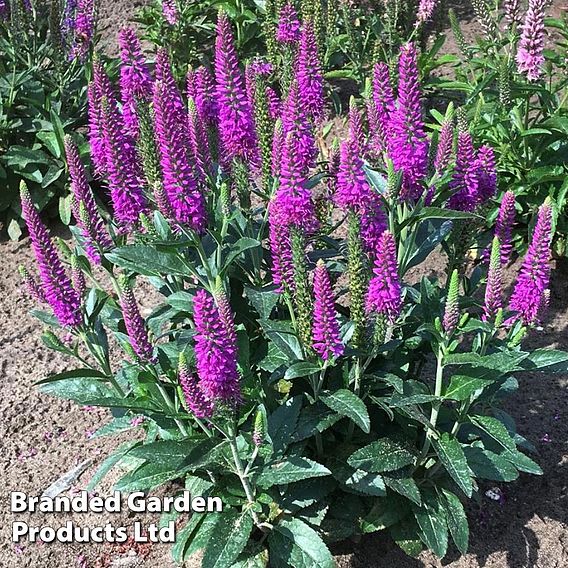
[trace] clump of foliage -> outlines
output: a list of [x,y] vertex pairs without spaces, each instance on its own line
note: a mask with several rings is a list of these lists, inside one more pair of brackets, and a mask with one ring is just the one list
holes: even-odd
[[[469,545],[465,503],[482,489],[485,480],[514,481],[521,472],[541,474],[528,441],[515,431],[514,420],[500,408],[502,399],[519,387],[514,376],[526,371],[567,372],[568,354],[550,349],[522,350],[525,335],[546,325],[551,242],[557,205],[549,198],[540,205],[529,248],[510,298],[504,294],[502,272],[511,252],[515,194],[495,202],[498,181],[493,148],[479,143],[464,112],[450,107],[433,130],[424,124],[416,44],[402,45],[395,67],[376,62],[366,98],[352,100],[344,136],[330,141],[321,56],[314,48],[317,25],[289,10],[273,34],[278,60],[253,60],[242,70],[230,20],[224,12],[218,16],[213,68],[191,69],[182,90],[176,82],[167,50],[160,49],[152,73],[131,30],[122,31],[120,98],[102,66],[96,65],[89,91],[90,141],[94,175],[109,188],[112,217],[100,216],[77,147],[67,138],[66,151],[73,193],[74,242],[61,253],[55,248],[24,184],[21,189],[23,210],[38,263],[40,282],[24,268],[24,280],[31,294],[49,309],[35,312],[50,328],[43,336],[46,345],[78,360],[79,368],[49,377],[40,383],[42,391],[84,404],[113,408],[113,417],[97,436],[142,427],[145,436],[120,447],[102,464],[93,485],[118,463],[129,469],[116,486],[122,491],[149,490],[175,479],[195,495],[222,497],[226,509],[185,519],[172,552],[179,562],[203,548],[203,566],[334,566],[328,543],[384,529],[410,555],[427,547],[443,558],[452,542],[463,554]],[[448,255],[446,275],[411,280],[409,270],[424,262],[439,245]],[[146,279],[163,298],[145,318],[136,301],[139,280]],[[470,250],[492,240],[488,263],[469,266]],[[486,210],[500,208],[495,228],[486,222]],[[111,349],[121,349],[124,358],[111,357]]]
[[11,237],[17,239],[20,235],[20,209],[18,191],[20,180],[26,179],[35,203],[42,209],[51,209],[58,201],[62,219],[69,221],[68,202],[65,198],[65,166],[63,142],[65,134],[86,123],[86,96],[87,76],[85,64],[90,54],[95,22],[94,3],[90,0],[81,0],[77,3],[68,2],[63,8],[57,0],[51,3],[11,0],[0,14],[0,215]]
[[[547,17],[548,3],[542,0],[530,0],[526,11],[521,11],[519,2],[508,2],[498,11],[485,0],[479,0],[473,4],[484,31],[474,46],[467,45],[460,31],[456,18],[452,17],[454,33],[461,52],[452,71],[453,79],[440,79],[434,83],[434,88],[458,92],[464,97],[476,138],[492,145],[496,152],[502,192],[510,190],[515,193],[522,223],[519,227],[522,232],[540,204],[548,196],[556,201],[562,214],[558,218],[557,234],[553,246],[555,254],[565,255],[567,234],[566,211],[568,148],[566,137],[568,130],[568,80],[566,51],[568,43],[568,24],[566,18],[558,19]],[[527,245],[524,235],[520,234],[521,250]]]

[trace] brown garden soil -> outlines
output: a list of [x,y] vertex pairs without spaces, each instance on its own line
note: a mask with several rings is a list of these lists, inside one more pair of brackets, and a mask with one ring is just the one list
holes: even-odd
[[[101,514],[11,514],[9,497],[11,491],[23,491],[30,495],[39,495],[63,474],[85,460],[93,461],[67,494],[85,488],[97,467],[117,444],[136,436],[136,431],[110,438],[91,438],[93,432],[109,419],[108,410],[82,409],[75,404],[42,395],[33,384],[51,373],[65,371],[71,363],[61,354],[48,350],[41,341],[41,325],[28,313],[34,306],[22,293],[17,268],[20,263],[31,267],[34,261],[27,238],[18,243],[0,242],[0,418],[0,568],[100,568],[115,567],[174,568],[167,545],[60,544],[26,544],[18,547],[11,542],[11,527],[14,520],[28,521],[32,525],[60,526],[70,519],[80,526],[132,526],[135,520],[146,524],[158,521],[158,514],[111,513]],[[346,542],[332,548],[341,568],[411,568],[447,566],[453,568],[568,568],[568,509],[567,484],[568,445],[568,377],[526,374],[519,377],[520,389],[507,403],[505,409],[516,419],[519,432],[535,444],[544,475],[539,477],[524,475],[515,483],[502,486],[503,499],[498,503],[485,496],[485,491],[493,488],[492,483],[483,487],[479,501],[469,506],[471,533],[469,554],[460,558],[454,549],[443,562],[426,552],[417,559],[408,558],[384,534],[370,535],[358,543]],[[525,344],[527,348],[552,347],[568,350],[568,262],[556,262],[552,276],[550,312],[544,332],[533,332]],[[144,0],[102,0],[100,13],[103,42],[109,52],[116,51],[116,29],[131,16]],[[425,265],[408,276],[413,282],[423,275],[437,275],[443,271],[444,258],[435,253]],[[463,2],[455,2],[467,37],[479,28]],[[97,488],[100,495],[108,494],[121,472],[114,472]],[[154,294],[140,297],[143,311],[149,312],[154,307]],[[508,285],[512,282],[520,266],[519,260],[506,271]],[[558,14],[562,3],[555,1],[553,11]],[[188,565],[199,566],[199,558],[194,558]]]

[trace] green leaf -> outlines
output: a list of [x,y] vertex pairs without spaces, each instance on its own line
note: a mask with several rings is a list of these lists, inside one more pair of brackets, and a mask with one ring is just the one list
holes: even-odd
[[283,520],[275,526],[268,539],[270,554],[270,567],[275,568],[335,568],[335,563],[331,554],[323,541],[316,531],[299,519],[292,518]]
[[471,417],[472,422],[491,440],[504,450],[499,454],[516,466],[519,470],[536,475],[542,475],[542,470],[536,463],[527,456],[523,454],[516,449],[516,443],[510,435],[503,423],[493,417],[476,415]]
[[320,464],[307,458],[295,456],[268,465],[262,470],[256,484],[264,488],[267,488],[276,485],[281,485],[315,477],[320,477],[332,474],[327,468]]
[[384,498],[376,500],[371,510],[366,517],[361,520],[361,528],[363,533],[370,533],[383,530],[397,523],[405,517],[409,512],[409,508],[407,502],[399,496],[395,494],[390,493]]
[[472,219],[477,217],[477,215],[470,213],[442,208],[432,207],[424,207],[419,214],[419,219],[451,219],[449,220],[458,219]]
[[317,403],[306,407],[302,411],[291,441],[296,442],[304,440],[313,436],[317,433],[322,433],[342,418],[337,413],[330,410],[319,400]]
[[41,131],[36,134],[37,138],[42,141],[45,146],[52,155],[56,158],[61,158],[61,152],[56,133],[55,132],[49,131]]
[[464,452],[458,440],[445,431],[438,439],[433,439],[432,444],[442,463],[449,474],[456,483],[468,497],[471,497],[473,490],[473,484],[470,472]]
[[123,476],[115,485],[115,489],[119,491],[131,492],[136,491],[148,491],[165,483],[181,476],[183,472],[177,467],[177,464],[157,463],[146,463]]
[[414,463],[415,459],[415,455],[403,446],[389,438],[382,438],[358,450],[349,457],[348,462],[353,468],[377,473],[396,470]]
[[469,399],[475,392],[484,388],[495,381],[462,375],[454,375],[451,379],[450,383],[445,392],[444,398],[454,400],[460,401]]
[[402,495],[419,506],[422,502],[421,493],[414,479],[410,477],[400,477],[387,475],[383,475],[383,480],[388,487],[400,495]]
[[90,491],[94,490],[97,486],[112,469],[116,465],[121,461],[123,457],[127,454],[132,447],[133,447],[140,442],[137,440],[133,440],[125,443],[120,446],[109,456],[103,461],[89,482],[86,489]]
[[306,376],[317,373],[321,372],[321,367],[313,363],[306,361],[300,361],[293,364],[287,369],[284,377],[286,380],[290,380]]
[[551,349],[537,349],[530,354],[523,362],[522,365],[525,370],[559,373],[568,373],[568,352]]
[[68,379],[41,383],[39,388],[43,393],[61,398],[72,400],[82,405],[88,405],[96,401],[111,400],[116,395],[115,390],[103,381],[99,379],[91,378],[83,378],[79,379]]
[[232,566],[232,568],[265,568],[268,564],[268,552],[264,547],[256,546],[248,546],[243,552]]
[[366,407],[363,401],[351,391],[346,389],[339,389],[339,390],[327,393],[322,393],[321,400],[330,408],[336,412],[351,419],[357,425],[366,433],[370,433],[370,418]]
[[3,159],[8,166],[12,166],[16,170],[21,172],[22,170],[30,165],[41,164],[48,165],[52,159],[41,150],[35,150],[23,146],[13,145],[3,154]]
[[446,554],[448,543],[448,530],[445,509],[441,506],[440,501],[432,492],[428,492],[423,500],[422,507],[413,506],[414,515],[420,529],[419,534],[420,538],[428,548],[434,552],[439,558],[443,558]]
[[477,447],[470,446],[463,449],[469,466],[475,477],[483,479],[506,482],[512,481],[518,478],[518,471],[510,462],[500,455],[490,451]]
[[444,503],[446,514],[447,524],[453,540],[461,554],[465,555],[468,549],[469,533],[469,528],[466,514],[463,506],[458,497],[449,491],[443,489]]
[[229,568],[244,549],[248,542],[253,526],[253,521],[251,516],[248,511],[241,513],[236,510],[231,510],[227,512],[225,511],[211,533],[208,546],[205,551],[202,562],[202,568]]
[[187,276],[191,274],[184,267],[183,262],[178,254],[170,252],[165,252],[159,251],[150,246],[138,245],[127,245],[113,250],[105,255],[109,261],[123,268],[129,269],[146,276],[156,276],[162,274],[171,274]]
[[281,295],[274,290],[268,289],[258,289],[245,286],[245,294],[262,319],[268,320]]
[[183,528],[177,532],[175,544],[173,545],[171,553],[174,561],[180,564],[184,561],[185,555],[185,550],[192,535],[200,524],[204,520],[204,516],[201,514],[193,514]]
[[383,497],[386,493],[386,489],[384,479],[379,475],[374,473],[370,473],[360,470],[355,470],[344,482],[347,489],[355,491],[369,495]]
[[289,399],[282,405],[277,408],[273,413],[269,415],[267,420],[268,424],[268,432],[272,441],[275,453],[283,453],[291,441],[291,437],[296,428],[302,405],[302,394]]
[[244,252],[249,249],[256,248],[261,246],[261,244],[258,240],[247,237],[241,237],[236,243],[232,244],[230,249],[230,253],[227,257],[224,263],[225,268],[229,266]]
[[183,536],[182,541],[185,540],[182,547],[180,543],[181,532],[176,540],[176,544],[172,551],[175,559],[179,558],[178,562],[182,562],[195,553],[208,545],[211,535],[217,523],[220,522],[226,511],[222,513],[209,513],[204,516],[203,514],[194,514],[182,532],[187,528],[187,532]]

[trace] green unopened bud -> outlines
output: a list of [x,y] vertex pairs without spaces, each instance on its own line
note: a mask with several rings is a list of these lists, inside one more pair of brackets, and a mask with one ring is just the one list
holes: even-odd
[[139,219],[141,227],[143,228],[146,234],[158,238],[158,233],[153,223],[146,213],[143,212],[139,214]]
[[509,61],[507,57],[503,57],[503,58],[500,64],[498,81],[499,97],[500,104],[504,107],[508,109],[511,105],[511,91],[510,76],[511,70]]
[[138,101],[136,108],[136,112],[138,120],[138,131],[137,150],[146,180],[149,187],[153,187],[160,179],[160,165],[156,143],[154,128],[153,113],[149,104],[144,102]]
[[51,330],[46,330],[42,335],[42,339],[45,344],[51,349],[57,350],[66,348],[65,346],[58,336]]
[[73,254],[70,248],[64,240],[60,237],[55,237],[55,241],[56,245],[60,252],[64,257],[66,260],[70,261],[72,254]]
[[262,445],[266,439],[266,435],[267,427],[265,415],[261,410],[258,410],[255,417],[254,423],[253,436],[252,434],[254,444],[258,447]]
[[450,22],[450,26],[455,40],[458,47],[463,56],[468,60],[470,59],[469,47],[468,47],[466,42],[458,19],[454,10],[449,8],[448,14]]
[[248,166],[242,161],[236,158],[233,162],[232,172],[233,174],[233,182],[239,201],[242,211],[249,211],[251,206],[250,191],[250,179]]
[[502,324],[504,319],[504,313],[503,308],[499,308],[497,311],[494,324],[495,328],[499,328]]
[[511,348],[514,348],[520,345],[523,339],[524,339],[528,332],[527,327],[523,326],[512,338],[509,342],[508,346]]
[[472,5],[486,37],[490,41],[497,39],[498,32],[497,25],[492,16],[488,5],[487,4],[486,0],[472,0]]
[[352,342],[355,347],[360,347],[364,340],[366,328],[365,298],[368,286],[368,276],[364,258],[364,253],[360,233],[360,221],[358,217],[354,212],[350,212],[348,219],[348,267],[350,299],[350,315],[355,327],[353,335]]
[[274,125],[270,115],[268,99],[266,93],[267,86],[265,79],[261,76],[257,76],[254,96],[255,102],[254,109],[256,129],[261,158],[261,166],[263,185],[266,192],[268,193],[271,181],[272,150],[272,146],[274,130]]
[[457,270],[454,270],[451,276],[446,301],[443,322],[443,328],[448,336],[452,335],[456,328],[460,317],[459,310],[459,274]]
[[224,217],[228,218],[231,213],[231,198],[230,189],[229,185],[225,182],[223,182],[220,187],[219,200],[220,200],[221,210]]
[[305,238],[302,232],[298,229],[291,229],[291,244],[294,269],[293,275],[294,287],[294,306],[296,311],[297,321],[297,329],[300,340],[304,348],[307,352],[311,352],[312,338],[312,311],[313,301],[309,282],[308,273]]

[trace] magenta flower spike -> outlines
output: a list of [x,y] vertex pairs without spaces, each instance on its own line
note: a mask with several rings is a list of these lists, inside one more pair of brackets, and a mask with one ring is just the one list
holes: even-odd
[[205,184],[208,171],[211,169],[211,157],[208,137],[207,136],[206,128],[201,119],[193,98],[190,98],[188,102],[188,123],[187,134],[194,163],[194,168],[196,180],[201,184]]
[[269,239],[272,262],[272,275],[273,281],[280,292],[286,287],[292,290],[294,289],[293,273],[294,273],[290,234],[290,229],[288,221],[281,215],[278,202],[273,199],[270,203],[269,208]]
[[434,165],[435,169],[439,174],[443,173],[450,164],[453,150],[454,130],[453,122],[451,120],[447,120],[442,126],[440,132]]
[[486,203],[490,199],[494,197],[497,189],[497,174],[496,161],[494,151],[490,146],[484,144],[478,151],[474,166],[477,168],[477,176],[478,182],[477,199],[478,205]]
[[255,102],[256,81],[258,77],[267,77],[272,73],[273,69],[272,65],[268,62],[259,57],[258,57],[247,63],[245,70],[245,82],[247,97],[251,108],[254,108]]
[[215,49],[215,61],[216,89],[219,113],[219,133],[221,142],[224,164],[230,164],[236,158],[251,161],[256,164],[258,160],[257,151],[256,136],[252,109],[246,94],[243,76],[240,69],[230,22],[225,14],[221,12],[218,19]]
[[503,306],[502,298],[503,294],[502,269],[500,248],[498,238],[494,237],[492,245],[484,301],[484,313],[483,317],[484,321],[492,319]]
[[281,117],[282,107],[282,103],[280,99],[277,94],[272,87],[268,86],[266,88],[266,94],[268,102],[270,117],[272,120],[276,120]]
[[373,276],[370,281],[366,301],[366,309],[368,314],[377,314],[385,316],[390,323],[394,323],[400,314],[402,309],[401,285],[398,273],[397,253],[394,235],[388,231],[384,231],[379,242],[373,270]]
[[113,206],[114,216],[119,225],[125,228],[135,225],[138,221],[140,213],[147,211],[148,207],[143,188],[143,176],[140,165],[137,160],[137,155],[134,141],[125,131],[124,123],[115,99],[108,99],[104,98],[101,102],[102,108],[102,127],[104,138],[105,159],[110,193]]
[[515,206],[515,194],[511,191],[507,191],[503,196],[500,206],[495,228],[495,236],[499,239],[501,255],[501,263],[505,266],[509,261],[513,250],[512,239],[512,231],[514,224],[516,215]]
[[545,10],[549,0],[529,0],[528,7],[522,28],[522,32],[516,59],[519,72],[526,75],[529,81],[536,81],[541,77],[543,70],[543,66],[545,59],[543,54],[545,45],[545,27],[544,23],[545,15]]
[[317,264],[314,276],[314,301],[313,324],[313,348],[320,356],[325,361],[335,357],[340,357],[344,352],[344,346],[341,340],[339,324],[334,304],[334,297],[329,275],[325,266],[324,262],[320,259]]
[[213,405],[206,398],[196,377],[188,369],[185,361],[179,365],[178,378],[183,394],[186,405],[197,418],[208,418],[212,416],[213,412]]
[[121,65],[120,70],[120,85],[123,115],[126,128],[132,136],[137,136],[138,130],[138,122],[136,108],[138,102],[150,102],[152,94],[152,80],[150,72],[143,55],[140,42],[133,28],[125,27],[119,33],[119,40]]
[[307,114],[305,104],[304,106],[298,84],[295,80],[291,86],[282,114],[282,122],[283,134],[285,138],[291,135],[295,145],[294,153],[296,162],[298,162],[300,170],[306,174],[315,165],[315,161],[317,157],[317,149],[312,125]]
[[314,28],[312,23],[308,21],[304,23],[301,34],[296,63],[296,77],[300,97],[308,115],[318,123],[323,117],[325,104],[324,101],[324,92],[322,66],[319,58],[316,38]]
[[455,167],[452,181],[450,183],[450,187],[453,192],[448,202],[449,208],[461,211],[473,211],[477,205],[478,201],[478,189],[479,183],[478,170],[475,166],[475,151],[473,145],[472,138],[469,132],[459,132]]
[[72,59],[84,60],[89,50],[94,37],[96,18],[96,11],[95,0],[78,0],[75,19],[75,31],[74,44],[70,54]]
[[169,25],[172,26],[176,25],[179,16],[178,11],[176,0],[162,0],[162,11],[164,18]]
[[186,108],[174,77],[170,60],[167,50],[164,48],[159,48],[156,56],[155,77],[155,81],[164,84],[171,98],[170,108],[169,110],[175,114],[176,120],[180,123],[185,123],[187,119],[187,113]]
[[365,251],[373,262],[378,254],[382,236],[388,225],[386,214],[384,210],[381,196],[371,191],[360,211],[360,215],[361,237]]
[[154,361],[153,352],[153,348],[150,342],[144,319],[141,315],[131,286],[126,277],[122,275],[119,279],[120,295],[120,301],[125,327],[134,353],[143,361],[150,362]]
[[284,143],[284,134],[281,120],[277,120],[275,124],[274,133],[272,144],[272,174],[274,177],[278,177],[280,173],[281,164],[283,147]]
[[536,325],[542,322],[543,310],[548,303],[548,289],[550,277],[550,248],[552,236],[552,208],[548,200],[539,209],[538,217],[529,247],[526,255],[510,301],[510,309],[518,314],[524,325]]
[[358,147],[358,143],[351,138],[342,142],[340,148],[340,158],[339,169],[337,175],[337,189],[335,195],[335,201],[337,205],[343,209],[351,209],[359,212],[369,201],[372,191],[367,181],[363,167],[363,162],[357,151]]
[[421,100],[416,48],[414,44],[410,43],[402,46],[399,61],[399,78],[397,107],[392,116],[391,125],[391,132],[388,146],[389,156],[393,162],[395,169],[403,172],[403,180],[400,196],[402,200],[416,200],[421,196],[423,189],[421,182],[426,173],[428,162],[428,142],[426,137],[422,115]]
[[521,23],[520,10],[520,0],[504,0],[503,4],[506,20],[511,24],[517,24],[517,25]]
[[355,145],[355,150],[360,156],[364,156],[366,154],[365,131],[363,123],[363,115],[361,111],[355,104],[351,104],[349,110],[348,118],[349,134],[349,138]]
[[284,5],[279,14],[278,23],[276,34],[276,38],[278,42],[286,44],[295,44],[300,38],[300,22],[296,11],[294,7],[290,2]]
[[187,135],[187,119],[183,123],[177,122],[176,102],[178,93],[177,88],[162,82],[156,82],[154,90],[154,115],[156,136],[163,176],[163,187],[175,221],[200,233],[204,230],[207,221],[206,216],[205,200],[197,185],[196,173],[193,169],[190,145]]
[[288,225],[293,225],[307,233],[313,233],[318,228],[318,223],[310,189],[306,186],[306,179],[298,162],[297,148],[298,144],[291,132],[286,137],[283,148],[280,170],[280,182],[275,197],[278,207],[279,214],[286,220]]
[[203,123],[209,127],[216,124],[218,115],[218,108],[215,93],[215,82],[208,68],[204,67],[199,67],[195,72],[195,77],[194,81],[195,87],[195,93],[194,97],[199,116]]
[[67,327],[75,327],[81,325],[80,298],[73,287],[70,279],[67,275],[53,243],[45,226],[42,222],[38,212],[33,203],[27,187],[22,181],[20,189],[22,212],[22,216],[27,225],[39,272],[43,295],[51,307],[55,316],[61,325]]
[[[70,138],[66,136],[65,143],[66,156],[71,182],[71,189],[73,193],[72,211],[76,221],[86,242],[86,254],[94,264],[100,264],[101,258],[99,250],[112,247],[112,241],[97,207],[92,191],[88,183],[85,168],[81,160],[77,147]],[[81,205],[82,203],[89,222],[85,223],[81,213]]]
[[221,401],[233,405],[239,402],[241,398],[237,365],[237,343],[230,308],[223,308],[222,314],[213,297],[204,290],[199,290],[194,298],[194,319],[196,332],[195,339],[195,352],[197,368],[201,388],[207,399],[211,401]]
[[425,23],[431,19],[437,6],[438,0],[420,0],[417,12],[417,23],[421,24]]
[[391,123],[396,107],[394,94],[390,80],[389,70],[387,64],[383,62],[379,62],[373,67],[372,98],[374,113],[376,120],[375,129],[377,138],[374,145],[380,147],[381,151],[385,149],[390,135]]
[[88,106],[89,128],[89,141],[91,149],[91,158],[94,168],[94,174],[98,177],[103,177],[107,172],[106,161],[105,138],[103,133],[102,118],[102,99],[105,98],[109,101],[115,101],[115,92],[101,62],[97,60],[93,62],[93,79],[88,88]]
[[24,266],[20,265],[18,269],[21,277],[22,283],[29,297],[39,303],[47,303],[43,290],[35,279]]

